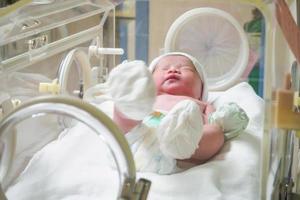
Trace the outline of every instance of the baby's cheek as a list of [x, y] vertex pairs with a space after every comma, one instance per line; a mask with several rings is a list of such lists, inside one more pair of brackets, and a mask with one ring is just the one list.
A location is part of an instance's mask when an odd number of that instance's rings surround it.
[[163, 80], [158, 77], [153, 77], [154, 82], [156, 87], [157, 92], [159, 93], [159, 91], [160, 91], [162, 86]]

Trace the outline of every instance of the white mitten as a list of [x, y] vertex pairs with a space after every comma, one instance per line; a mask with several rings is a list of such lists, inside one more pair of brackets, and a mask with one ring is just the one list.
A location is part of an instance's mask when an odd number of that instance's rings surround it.
[[150, 113], [151, 113], [153, 105], [155, 101], [156, 93], [155, 84], [153, 80], [152, 76], [144, 62], [140, 61], [132, 61], [130, 62], [122, 63], [113, 69], [110, 73], [108, 79], [106, 83], [100, 84], [86, 91], [86, 95], [85, 98], [90, 101], [96, 103], [101, 103], [106, 100], [111, 100], [114, 102], [117, 109], [126, 116], [131, 119], [137, 120], [141, 120]]
[[214, 112], [209, 116], [208, 121], [211, 124], [216, 124], [220, 126], [224, 132], [225, 140], [227, 140], [237, 136], [247, 127], [249, 120], [249, 119], [245, 111], [239, 106], [235, 103], [229, 103], [220, 107]]
[[199, 142], [203, 134], [203, 124], [202, 115], [199, 108], [198, 104], [193, 101], [189, 100], [185, 100], [176, 104], [167, 114], [161, 121], [158, 127], [157, 134], [160, 145], [161, 151], [166, 155], [176, 159], [185, 159], [190, 158], [195, 151], [198, 147]]

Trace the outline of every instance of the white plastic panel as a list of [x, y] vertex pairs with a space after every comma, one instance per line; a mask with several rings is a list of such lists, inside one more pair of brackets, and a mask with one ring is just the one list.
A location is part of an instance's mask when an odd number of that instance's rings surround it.
[[227, 89], [235, 83], [237, 83], [248, 64], [249, 47], [247, 37], [238, 21], [229, 14], [219, 9], [207, 7], [203, 7], [190, 10], [177, 18], [168, 31], [165, 42], [165, 52], [176, 51], [180, 51], [188, 53], [194, 56], [203, 64], [207, 74], [208, 86], [209, 90], [222, 90]]

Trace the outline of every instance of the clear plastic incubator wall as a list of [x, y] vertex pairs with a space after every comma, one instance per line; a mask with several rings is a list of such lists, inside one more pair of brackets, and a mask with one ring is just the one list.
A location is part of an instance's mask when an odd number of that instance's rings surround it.
[[[106, 115], [80, 100], [85, 90], [94, 84], [104, 82], [108, 72], [115, 65], [114, 56], [122, 53], [122, 49], [115, 49], [115, 7], [120, 1], [98, 0], [65, 0], [55, 1], [19, 1], [11, 5], [1, 8], [0, 33], [1, 68], [0, 72], [1, 82], [0, 96], [1, 100], [1, 172], [1, 194], [0, 199], [61, 199], [67, 196], [74, 196], [79, 199], [85, 198], [76, 184], [70, 187], [71, 190], [66, 189], [71, 182], [78, 183], [77, 178], [83, 181], [93, 177], [103, 183], [110, 183], [108, 188], [102, 188], [98, 185], [100, 189], [97, 193], [105, 199], [140, 199], [142, 193], [134, 188], [143, 189], [143, 180], [136, 184], [134, 163], [127, 143], [119, 130]], [[12, 189], [13, 185], [20, 180], [32, 158], [50, 144], [55, 144], [67, 129], [77, 125], [81, 126], [80, 130], [91, 136], [90, 141], [96, 141], [95, 146], [99, 146], [98, 150], [89, 147], [91, 142], [84, 143], [85, 137], [79, 139], [80, 146], [74, 145], [70, 153], [81, 160], [76, 164], [80, 167], [70, 171], [70, 166], [75, 166], [70, 159], [56, 157], [53, 166], [45, 166], [33, 171], [29, 170], [30, 177], [31, 183]], [[47, 169], [54, 169], [62, 167], [67, 170], [61, 171], [48, 185], [32, 196], [32, 192], [22, 186], [38, 189], [43, 184], [34, 178], [36, 173], [45, 177], [53, 173]], [[105, 179], [94, 175], [84, 176], [87, 172], [93, 170], [91, 166], [103, 166], [101, 162], [108, 163], [109, 160], [109, 165], [95, 169], [105, 175]], [[80, 153], [84, 148], [89, 155], [98, 155], [98, 162], [94, 163], [84, 160], [86, 156]], [[53, 191], [52, 186], [61, 183], [65, 185], [60, 192]], [[60, 155], [64, 154], [62, 149], [49, 145], [50, 148]], [[110, 173], [104, 170], [111, 166], [114, 170]], [[64, 174], [70, 178], [65, 179], [60, 175]], [[25, 195], [18, 189], [27, 190]], [[63, 98], [72, 95], [72, 99]], [[68, 144], [60, 144], [68, 148]]]
[[[300, 199], [299, 147], [300, 127], [300, 65], [300, 27], [300, 1], [296, 0], [148, 0], [137, 1], [107, 0], [21, 0], [0, 9], [0, 153], [0, 199], [24, 200], [77, 199], [184, 199], [267, 200]], [[148, 65], [156, 57], [164, 53], [174, 51], [189, 53], [203, 65], [207, 75], [208, 101], [217, 108], [228, 102], [234, 102], [244, 109], [249, 118], [249, 125], [240, 135], [226, 142], [220, 152], [207, 162], [200, 165], [189, 167], [178, 173], [164, 175], [136, 170], [134, 156], [124, 135], [112, 120], [113, 104], [106, 102], [100, 105], [88, 102], [83, 98], [87, 89], [106, 81], [110, 71], [124, 60], [142, 60]]]

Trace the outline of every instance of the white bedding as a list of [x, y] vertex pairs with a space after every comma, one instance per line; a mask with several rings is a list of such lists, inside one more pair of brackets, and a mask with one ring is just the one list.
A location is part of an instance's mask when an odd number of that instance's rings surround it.
[[[169, 175], [160, 175], [152, 173], [138, 173], [137, 176], [146, 178], [152, 181], [151, 189], [148, 198], [156, 200], [194, 199], [225, 200], [255, 200], [259, 199], [260, 145], [263, 127], [263, 100], [257, 96], [251, 87], [246, 83], [241, 83], [221, 94], [210, 94], [210, 99], [216, 107], [230, 101], [239, 104], [247, 113], [250, 119], [249, 125], [243, 134], [225, 144], [221, 152], [210, 161], [206, 163], [192, 168], [180, 173]], [[9, 200], [47, 200], [62, 199], [66, 200], [101, 199], [116, 199], [118, 188], [118, 175], [112, 166], [112, 161], [108, 154], [107, 150], [97, 136], [82, 125], [76, 126], [64, 136], [50, 143], [36, 154], [22, 173], [9, 188], [6, 193]]]

